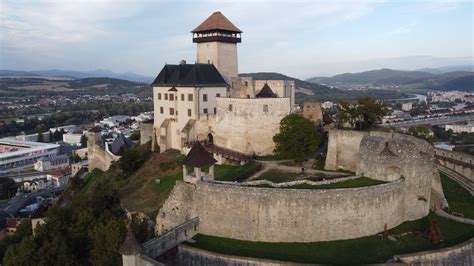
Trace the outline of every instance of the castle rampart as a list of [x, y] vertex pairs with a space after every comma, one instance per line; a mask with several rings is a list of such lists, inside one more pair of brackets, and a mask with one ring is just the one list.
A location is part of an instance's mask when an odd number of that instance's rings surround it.
[[411, 218], [420, 218], [428, 213], [420, 213], [420, 217], [408, 217], [404, 200], [407, 191], [404, 179], [400, 179], [386, 184], [368, 187], [344, 189], [313, 190], [307, 189], [282, 189], [246, 187], [205, 182], [199, 182], [195, 185], [178, 182], [173, 190], [169, 200], [165, 204], [157, 216], [158, 231], [162, 233], [192, 217], [200, 217], [199, 233], [242, 240], [272, 242], [306, 242], [325, 241], [355, 238], [375, 234], [384, 230], [386, 224], [388, 229], [394, 227]]

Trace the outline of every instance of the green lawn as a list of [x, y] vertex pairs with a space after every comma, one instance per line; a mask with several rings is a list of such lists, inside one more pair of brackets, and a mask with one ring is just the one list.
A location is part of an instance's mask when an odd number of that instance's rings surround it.
[[266, 155], [264, 156], [257, 156], [256, 155], [255, 160], [266, 161], [271, 161], [280, 160], [282, 159], [275, 155]]
[[215, 180], [222, 181], [236, 181], [236, 178], [240, 175], [244, 174], [249, 173], [254, 170], [257, 166], [258, 165], [254, 162], [250, 162], [244, 165], [215, 165]]
[[[288, 187], [280, 188], [283, 189], [328, 189], [347, 188], [351, 188], [371, 186], [382, 184], [387, 182], [371, 179], [367, 177], [361, 177], [355, 179], [334, 183], [330, 184], [318, 185], [312, 185], [304, 184], [296, 185]], [[277, 176], [276, 180], [281, 182], [272, 181], [278, 183], [290, 181], [294, 181], [294, 177], [288, 177], [286, 181], [280, 181], [285, 179], [284, 175], [283, 177]], [[254, 187], [263, 187], [267, 188], [272, 187], [267, 185], [257, 185]], [[263, 179], [270, 180], [267, 178], [263, 178], [259, 177], [258, 179]]]
[[[303, 243], [276, 243], [243, 241], [203, 235], [198, 235], [194, 237], [195, 243], [185, 243], [191, 246], [224, 254], [289, 261], [302, 263], [345, 264], [379, 263], [384, 262], [393, 255], [440, 248], [456, 244], [465, 241], [474, 236], [474, 226], [459, 223], [436, 216], [441, 231], [445, 238], [445, 242], [438, 244], [433, 244], [428, 240], [418, 237], [412, 234], [401, 237], [396, 241], [391, 241], [387, 239], [380, 240], [376, 235], [349, 240], [323, 242]], [[412, 232], [418, 230], [422, 230], [428, 227], [431, 217], [436, 215], [431, 214], [423, 219], [410, 222], [406, 222], [388, 232], [392, 234], [398, 235], [405, 232]]]
[[444, 174], [440, 173], [441, 180], [445, 196], [449, 204], [449, 210], [456, 212], [461, 213], [467, 218], [474, 219], [474, 197], [465, 189], [459, 184]]
[[302, 173], [296, 173], [279, 171], [279, 170], [272, 169], [264, 173], [255, 179], [256, 180], [267, 180], [271, 181], [275, 183], [280, 183], [285, 182], [294, 181], [296, 177], [301, 176], [302, 176]]

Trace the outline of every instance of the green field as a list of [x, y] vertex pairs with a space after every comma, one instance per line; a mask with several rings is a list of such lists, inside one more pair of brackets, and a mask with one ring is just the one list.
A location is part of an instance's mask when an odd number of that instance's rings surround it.
[[[376, 235], [349, 240], [345, 240], [324, 242], [302, 243], [276, 243], [244, 241], [204, 235], [198, 235], [194, 237], [195, 243], [185, 243], [187, 245], [219, 253], [233, 255], [304, 263], [343, 264], [352, 264], [381, 263], [386, 261], [395, 254], [401, 254], [440, 248], [456, 244], [465, 241], [474, 236], [474, 226], [459, 223], [436, 216], [437, 222], [445, 239], [444, 243], [434, 244], [424, 238], [418, 237], [412, 232], [428, 228], [431, 217], [436, 217], [432, 214], [427, 217], [413, 222], [406, 222], [395, 228], [389, 231], [390, 235], [397, 235], [397, 241], [392, 241], [388, 239], [380, 239]], [[410, 235], [399, 236], [401, 233], [410, 232]]]
[[285, 172], [273, 169], [272, 169], [268, 171], [259, 176], [255, 179], [253, 180], [267, 180], [275, 183], [279, 183], [293, 181], [298, 177], [304, 175], [301, 173], [297, 173]]
[[[301, 184], [282, 188], [280, 189], [332, 189], [351, 188], [371, 186], [382, 184], [386, 183], [386, 182], [378, 180], [371, 179], [367, 177], [362, 177], [354, 179], [335, 183], [330, 184], [318, 185]], [[287, 173], [275, 175], [270, 171], [257, 178], [256, 180], [267, 180], [271, 181], [275, 183], [280, 183], [285, 182], [294, 181], [295, 177], [302, 174], [290, 175]], [[255, 185], [255, 187], [262, 187], [267, 188], [272, 187], [267, 185]], [[312, 178], [308, 178], [309, 180]], [[268, 174], [265, 176], [263, 175]]]
[[474, 197], [465, 189], [455, 181], [450, 178], [444, 174], [440, 172], [440, 176], [445, 196], [448, 201], [449, 205], [449, 211], [454, 212], [462, 213], [466, 219], [467, 218], [474, 219]]

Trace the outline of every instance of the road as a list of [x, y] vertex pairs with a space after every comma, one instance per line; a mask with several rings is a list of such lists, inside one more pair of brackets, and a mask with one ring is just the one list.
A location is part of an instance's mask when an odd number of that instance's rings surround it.
[[402, 127], [407, 127], [417, 125], [440, 125], [452, 123], [461, 122], [470, 120], [474, 120], [474, 115], [465, 115], [463, 116], [459, 116], [443, 117], [433, 118], [418, 120], [413, 120], [395, 123], [386, 124], [382, 125], [388, 127], [393, 127], [397, 128]]
[[26, 206], [35, 202], [36, 201], [36, 197], [41, 196], [43, 196], [51, 194], [57, 194], [63, 191], [65, 187], [63, 186], [61, 187], [56, 187], [38, 191], [18, 196], [13, 197], [8, 203], [8, 205], [4, 209], [5, 212], [12, 216], [15, 216], [18, 212], [18, 211]]

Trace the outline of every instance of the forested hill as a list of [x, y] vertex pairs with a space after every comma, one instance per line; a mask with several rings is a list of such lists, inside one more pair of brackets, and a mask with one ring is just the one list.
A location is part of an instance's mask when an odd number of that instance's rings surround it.
[[306, 81], [292, 77], [287, 76], [283, 74], [272, 72], [260, 72], [256, 73], [248, 73], [238, 74], [242, 77], [251, 77], [258, 80], [294, 80], [296, 87], [296, 100], [298, 104], [309, 100], [327, 101], [328, 100], [332, 101], [345, 100], [354, 100], [360, 97], [368, 96], [380, 99], [388, 99], [404, 97], [404, 94], [395, 91], [375, 90], [355, 91], [342, 90], [337, 88]]
[[356, 73], [347, 73], [336, 75], [332, 77], [315, 77], [307, 79], [309, 82], [321, 84], [327, 84], [333, 86], [358, 85], [364, 84], [365, 85], [404, 85], [408, 87], [413, 87], [430, 89], [449, 90], [459, 90], [470, 91], [474, 90], [474, 72], [468, 71], [458, 71], [439, 74], [435, 74], [421, 71], [406, 71], [387, 69], [381, 69], [379, 70], [375, 70]]
[[142, 83], [126, 80], [105, 77], [101, 77], [78, 79], [69, 79], [38, 77], [4, 77], [0, 79], [0, 97], [13, 97], [36, 96], [52, 96], [60, 94], [64, 96], [74, 96], [86, 94], [93, 95], [102, 95], [107, 94], [112, 95], [128, 93], [133, 93], [142, 97], [149, 97], [153, 94], [149, 84]]

